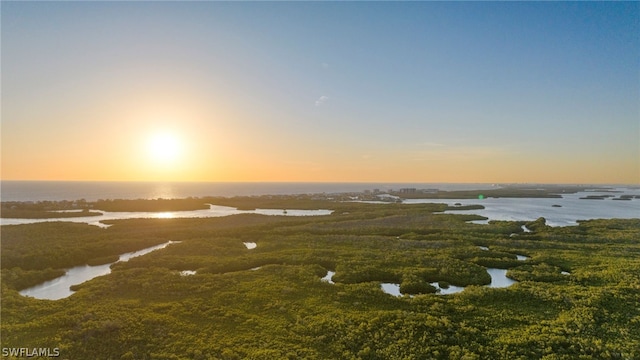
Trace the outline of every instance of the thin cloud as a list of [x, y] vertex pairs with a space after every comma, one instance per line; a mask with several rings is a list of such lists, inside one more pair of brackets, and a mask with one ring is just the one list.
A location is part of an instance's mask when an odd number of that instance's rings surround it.
[[329, 98], [328, 96], [323, 96], [325, 95], [321, 96], [315, 101], [315, 106], [320, 106], [326, 102]]

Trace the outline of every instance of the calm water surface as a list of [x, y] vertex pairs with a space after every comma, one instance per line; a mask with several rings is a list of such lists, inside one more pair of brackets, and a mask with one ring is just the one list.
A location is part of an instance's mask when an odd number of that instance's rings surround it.
[[[20, 295], [33, 297], [39, 299], [43, 299], [56, 300], [68, 297], [74, 293], [70, 290], [70, 286], [80, 284], [96, 277], [109, 274], [111, 270], [110, 266], [114, 263], [94, 266], [84, 265], [67, 269], [65, 275], [30, 288], [20, 291]], [[165, 243], [140, 250], [120, 255], [118, 262], [125, 262], [132, 258], [144, 255], [156, 250], [162, 249], [171, 244], [180, 242], [178, 241], [170, 241]]]
[[[493, 288], [501, 288], [508, 287], [518, 282], [506, 276], [508, 269], [488, 268], [486, 269], [491, 278], [491, 283], [486, 286]], [[429, 283], [436, 288], [439, 295], [444, 295], [457, 293], [462, 291], [466, 288], [452, 285], [447, 288], [441, 288], [438, 282]], [[389, 283], [381, 283], [381, 289], [386, 293], [395, 296], [402, 296], [399, 284]], [[516, 255], [517, 259], [521, 261], [529, 260], [529, 257], [522, 255]], [[480, 249], [487, 251], [490, 248], [483, 246], [479, 246]], [[563, 274], [568, 275], [570, 273], [563, 272]]]
[[[561, 198], [496, 198], [474, 199], [408, 199], [403, 202], [408, 204], [417, 203], [445, 203], [453, 207], [458, 203], [464, 205], [482, 205], [486, 209], [478, 210], [451, 210], [446, 213], [475, 214], [489, 218], [488, 220], [480, 221], [474, 221], [474, 223], [486, 223], [491, 220], [522, 221], [532, 221], [543, 216], [547, 221], [547, 225], [554, 226], [566, 226], [577, 225], [577, 220], [622, 218], [620, 219], [640, 218], [640, 199], [624, 200], [614, 200], [610, 198], [603, 200], [587, 200], [579, 198], [591, 195], [613, 195], [617, 198], [621, 195], [640, 195], [640, 189], [616, 188], [621, 193], [599, 192], [587, 191], [574, 194], [563, 194]], [[552, 205], [561, 205], [556, 208]]]
[[84, 223], [101, 227], [109, 227], [101, 221], [110, 220], [115, 220], [145, 218], [154, 218], [158, 219], [175, 218], [200, 218], [219, 217], [240, 214], [247, 214], [249, 213], [276, 216], [274, 215], [289, 216], [311, 216], [328, 215], [333, 212], [330, 210], [305, 210], [287, 209], [285, 214], [284, 209], [269, 209], [241, 210], [231, 207], [211, 205], [209, 209], [187, 211], [165, 212], [109, 212], [93, 210], [102, 214], [98, 216], [63, 218], [35, 219], [14, 219], [4, 218], [0, 219], [0, 225], [14, 225], [58, 221], [62, 221]]
[[[493, 288], [501, 288], [508, 287], [518, 282], [507, 277], [506, 274], [508, 270], [504, 269], [488, 268], [487, 271], [491, 277], [491, 283], [486, 286]], [[441, 295], [454, 294], [462, 291], [466, 288], [451, 285], [447, 288], [441, 288], [438, 282], [431, 283], [431, 285], [438, 289], [437, 294]], [[381, 286], [382, 291], [393, 296], [402, 296], [400, 289], [400, 284], [390, 283], [382, 283]]]

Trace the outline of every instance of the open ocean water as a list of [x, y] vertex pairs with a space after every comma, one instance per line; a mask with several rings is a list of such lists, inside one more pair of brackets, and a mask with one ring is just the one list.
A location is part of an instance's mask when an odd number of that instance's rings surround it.
[[387, 191], [393, 189], [410, 188], [450, 190], [477, 190], [489, 189], [496, 186], [490, 184], [418, 183], [318, 183], [296, 182], [96, 182], [74, 181], [1, 181], [0, 186], [0, 201], [46, 201], [75, 200], [84, 199], [88, 201], [95, 201], [101, 199], [162, 199], [214, 196], [230, 197], [234, 196], [281, 195], [359, 192], [376, 189]]

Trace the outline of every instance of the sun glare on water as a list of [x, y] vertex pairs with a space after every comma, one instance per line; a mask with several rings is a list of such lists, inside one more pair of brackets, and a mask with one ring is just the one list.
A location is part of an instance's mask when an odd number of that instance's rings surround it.
[[171, 219], [175, 217], [175, 215], [171, 212], [163, 212], [155, 214], [155, 218], [162, 219]]

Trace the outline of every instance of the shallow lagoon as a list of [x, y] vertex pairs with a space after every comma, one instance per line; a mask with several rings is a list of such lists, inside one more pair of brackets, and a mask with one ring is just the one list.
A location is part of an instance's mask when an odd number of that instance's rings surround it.
[[[518, 282], [506, 276], [508, 269], [488, 268], [486, 269], [491, 278], [491, 283], [486, 286], [493, 288], [501, 288], [508, 287]], [[462, 291], [466, 288], [464, 287], [450, 285], [446, 288], [442, 288], [438, 282], [429, 283], [436, 288], [439, 295], [444, 295], [457, 293]], [[381, 289], [386, 293], [395, 296], [402, 296], [399, 284], [389, 283], [381, 283]], [[522, 255], [516, 255], [517, 260], [524, 261], [529, 259], [529, 257]], [[485, 246], [477, 246], [482, 250], [488, 251], [490, 249]], [[565, 274], [569, 276], [569, 273]]]
[[586, 191], [573, 194], [562, 194], [562, 198], [495, 198], [473, 199], [407, 199], [402, 202], [407, 204], [428, 203], [445, 203], [452, 207], [456, 204], [467, 205], [482, 205], [486, 209], [464, 210], [449, 210], [445, 213], [460, 214], [475, 214], [489, 218], [488, 220], [472, 221], [476, 223], [483, 224], [491, 220], [520, 221], [533, 221], [540, 217], [544, 217], [548, 226], [568, 226], [577, 225], [578, 220], [625, 218], [640, 218], [640, 199], [636, 199], [620, 201], [609, 198], [602, 200], [579, 199], [591, 195], [613, 195], [617, 197], [624, 195], [640, 196], [640, 189], [616, 188], [615, 193], [609, 192]]
[[[501, 288], [508, 287], [516, 283], [517, 281], [511, 279], [506, 276], [508, 270], [504, 269], [488, 268], [487, 271], [491, 277], [491, 283], [486, 286], [493, 288]], [[444, 295], [457, 293], [464, 290], [466, 288], [452, 285], [446, 288], [441, 288], [438, 282], [429, 283], [436, 288], [438, 292], [435, 294]], [[399, 284], [391, 283], [382, 283], [381, 286], [382, 291], [393, 296], [402, 296]]]

